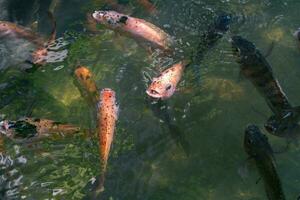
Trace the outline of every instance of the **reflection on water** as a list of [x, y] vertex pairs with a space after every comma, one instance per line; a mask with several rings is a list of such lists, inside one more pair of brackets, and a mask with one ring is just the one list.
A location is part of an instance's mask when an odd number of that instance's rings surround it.
[[[31, 73], [20, 72], [18, 69], [31, 66], [23, 66], [22, 61], [27, 58], [34, 47], [24, 40], [1, 40], [0, 47], [0, 114], [5, 114], [6, 119], [17, 120], [25, 116], [29, 117], [44, 118], [79, 126], [85, 131], [64, 139], [54, 138], [30, 144], [17, 144], [5, 137], [0, 158], [0, 199], [83, 199], [93, 187], [92, 183], [100, 173], [98, 143], [95, 131], [96, 122], [91, 113], [88, 103], [82, 98], [74, 80], [74, 69], [79, 65], [87, 66], [92, 72], [98, 88], [110, 87], [116, 91], [120, 108], [120, 112], [115, 137], [109, 159], [104, 192], [100, 199], [176, 199], [180, 200], [207, 199], [266, 199], [262, 182], [255, 184], [259, 176], [253, 164], [249, 169], [249, 175], [244, 178], [239, 175], [238, 171], [248, 157], [243, 148], [243, 133], [247, 124], [254, 123], [262, 128], [267, 116], [271, 115], [269, 108], [250, 82], [239, 76], [239, 67], [232, 55], [232, 50], [228, 40], [233, 34], [238, 34], [255, 43], [262, 53], [266, 53], [274, 41], [274, 47], [268, 58], [275, 74], [293, 105], [300, 105], [299, 100], [299, 44], [292, 35], [300, 25], [298, 18], [300, 3], [292, 0], [279, 1], [259, 0], [248, 1], [244, 0], [187, 1], [153, 0], [157, 13], [147, 12], [136, 0], [122, 1], [74, 1], [70, 0], [53, 2], [36, 0], [21, 3], [17, 0], [12, 0], [9, 8], [3, 7], [8, 2], [0, 0], [0, 19], [13, 21], [28, 27], [34, 22], [38, 22], [37, 32], [47, 37], [51, 28], [45, 11], [49, 9], [53, 10], [58, 24], [58, 39], [50, 48], [51, 52], [48, 57], [48, 64]], [[154, 51], [150, 53], [133, 40], [100, 27], [98, 32], [89, 31], [86, 20], [86, 13], [109, 6], [110, 2], [118, 2], [120, 11], [148, 21], [160, 27], [175, 38], [178, 45], [176, 58], [163, 57]], [[200, 42], [200, 36], [207, 31], [214, 18], [225, 11], [233, 16], [233, 22], [228, 33], [212, 48], [207, 51], [199, 63], [199, 68], [188, 68], [173, 97], [164, 104], [153, 109], [145, 92], [152, 78], [183, 56], [190, 57]], [[287, 199], [295, 199], [300, 195], [299, 147], [292, 144], [288, 152], [276, 155], [277, 167]], [[268, 135], [270, 144], [279, 150], [287, 141]], [[176, 135], [173, 126], [177, 127], [180, 133]], [[185, 148], [185, 140], [188, 144], [188, 157]]]

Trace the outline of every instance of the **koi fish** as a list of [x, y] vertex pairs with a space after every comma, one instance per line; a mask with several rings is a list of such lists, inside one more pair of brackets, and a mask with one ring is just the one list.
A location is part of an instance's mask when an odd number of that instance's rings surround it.
[[98, 92], [96, 84], [93, 78], [92, 74], [89, 69], [83, 66], [78, 66], [74, 73], [79, 87], [78, 87], [83, 97], [84, 97], [94, 106], [96, 106], [99, 100]]
[[172, 52], [175, 43], [171, 36], [164, 31], [158, 27], [142, 19], [136, 18], [120, 13], [113, 11], [95, 11], [92, 15], [95, 20], [99, 23], [112, 30], [125, 34], [125, 35], [134, 39], [141, 44], [147, 44], [151, 47], [160, 49], [165, 52]]
[[282, 187], [281, 181], [277, 173], [275, 160], [273, 155], [273, 151], [268, 141], [268, 138], [263, 134], [261, 132], [257, 126], [253, 125], [249, 125], [245, 130], [244, 143], [244, 147], [246, 152], [250, 157], [254, 159], [256, 166], [263, 181], [266, 193], [269, 200], [285, 200], [285, 196]]
[[101, 173], [98, 187], [96, 193], [100, 194], [100, 192], [104, 191], [104, 182], [108, 159], [110, 150], [114, 135], [116, 123], [118, 116], [118, 107], [116, 101], [116, 96], [114, 91], [108, 88], [106, 88], [101, 91], [100, 97], [100, 101], [98, 105], [98, 129], [99, 149], [101, 165]]
[[65, 124], [51, 120], [45, 119], [28, 118], [24, 118], [16, 121], [11, 121], [5, 120], [0, 122], [0, 133], [6, 136], [16, 142], [24, 143], [29, 142], [35, 141], [43, 138], [53, 136], [54, 133], [59, 133], [68, 135], [73, 134], [77, 132], [79, 132], [80, 128], [76, 126], [69, 124]]
[[147, 98], [147, 103], [155, 117], [164, 122], [166, 128], [168, 128], [168, 131], [171, 137], [177, 145], [181, 147], [187, 157], [190, 155], [190, 145], [186, 137], [184, 132], [182, 132], [178, 126], [172, 122], [170, 114], [167, 109], [168, 105], [166, 101], [163, 101], [159, 99], [157, 102], [152, 102], [153, 99]]
[[185, 68], [188, 63], [187, 61], [182, 61], [173, 65], [167, 69], [162, 72], [158, 77], [154, 78], [152, 82], [146, 91], [147, 94], [152, 97], [155, 98], [164, 100], [169, 98], [173, 95], [176, 90], [177, 85], [181, 79], [182, 76]]
[[148, 95], [154, 98], [167, 99], [171, 97], [174, 93], [176, 91], [176, 87], [180, 80], [183, 74], [186, 67], [192, 65], [196, 65], [200, 63], [204, 56], [205, 52], [214, 46], [220, 38], [222, 38], [224, 34], [229, 28], [229, 26], [231, 19], [230, 15], [224, 15], [226, 14], [218, 16], [213, 25], [211, 25], [208, 31], [201, 36], [200, 44], [199, 42], [195, 55], [193, 54], [190, 60], [185, 60], [175, 64], [171, 67], [162, 72], [158, 77], [154, 78], [152, 82], [146, 91]]
[[266, 130], [270, 133], [277, 136], [284, 137], [291, 137], [291, 130], [298, 126], [300, 115], [300, 107], [293, 107], [289, 102], [287, 97], [283, 91], [278, 81], [275, 77], [272, 70], [271, 66], [266, 59], [255, 46], [254, 44], [247, 40], [239, 36], [233, 36], [232, 39], [232, 43], [233, 53], [237, 56], [237, 61], [240, 65], [241, 73], [248, 79], [249, 79], [258, 91], [264, 98], [274, 115], [269, 118], [265, 125]]
[[11, 38], [21, 38], [26, 40], [30, 42], [35, 45], [36, 48], [29, 59], [25, 62], [27, 62], [31, 64], [43, 65], [48, 52], [48, 46], [52, 43], [54, 42], [56, 35], [56, 22], [52, 14], [53, 13], [48, 12], [49, 16], [52, 22], [52, 31], [49, 38], [45, 42], [45, 39], [39, 35], [35, 33], [29, 29], [19, 25], [9, 22], [4, 21], [0, 21], [0, 38], [6, 37]]

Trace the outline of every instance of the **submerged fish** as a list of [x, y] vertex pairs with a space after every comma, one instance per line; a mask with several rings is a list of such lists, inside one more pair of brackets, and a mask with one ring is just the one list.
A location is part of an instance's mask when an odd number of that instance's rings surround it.
[[136, 18], [120, 13], [113, 11], [95, 11], [92, 15], [95, 20], [99, 23], [112, 30], [125, 34], [125, 35], [134, 39], [138, 42], [143, 45], [147, 44], [147, 47], [157, 48], [162, 50], [165, 52], [172, 52], [174, 45], [174, 40], [164, 31], [158, 27], [142, 19]]
[[103, 191], [104, 191], [104, 182], [108, 159], [110, 150], [114, 135], [116, 123], [118, 115], [118, 107], [116, 101], [116, 96], [114, 91], [110, 89], [106, 88], [101, 91], [100, 97], [100, 101], [98, 105], [98, 129], [99, 149], [101, 165], [101, 173], [98, 187], [96, 193], [98, 194]]
[[138, 5], [139, 4], [147, 11], [151, 14], [156, 14], [157, 12], [156, 8], [153, 3], [149, 0], [137, 0]]
[[26, 118], [15, 121], [11, 121], [5, 120], [0, 122], [0, 133], [6, 136], [16, 142], [27, 143], [25, 142], [30, 142], [41, 139], [47, 137], [53, 136], [53, 134], [57, 133], [62, 134], [66, 134], [66, 135], [75, 133], [79, 131], [80, 129], [79, 127], [69, 124], [65, 124], [51, 120], [45, 119]]
[[229, 24], [231, 20], [230, 15], [223, 14], [217, 17], [213, 24], [209, 27], [208, 31], [203, 34], [200, 38], [200, 42], [195, 53], [190, 60], [187, 59], [183, 61], [177, 63], [162, 72], [158, 77], [154, 78], [152, 82], [146, 91], [148, 95], [154, 98], [167, 99], [171, 97], [174, 93], [176, 91], [176, 87], [180, 80], [186, 67], [192, 65], [196, 65], [200, 63], [203, 58], [205, 53], [216, 44], [219, 39], [223, 37], [224, 33], [229, 29]]
[[176, 90], [177, 85], [181, 79], [182, 76], [185, 68], [188, 63], [187, 61], [182, 61], [173, 65], [169, 68], [163, 71], [158, 77], [154, 78], [152, 82], [146, 91], [147, 94], [152, 97], [164, 100], [169, 98], [173, 95]]
[[233, 52], [237, 57], [237, 61], [240, 65], [241, 73], [248, 79], [249, 79], [261, 95], [263, 96], [274, 115], [270, 117], [265, 125], [266, 130], [272, 134], [279, 136], [286, 137], [290, 137], [290, 130], [297, 126], [299, 120], [300, 114], [299, 116], [300, 111], [299, 107], [293, 107], [289, 102], [287, 97], [283, 91], [278, 81], [275, 77], [272, 70], [271, 66], [263, 55], [259, 51], [254, 44], [247, 40], [239, 36], [233, 36], [232, 41]]
[[273, 151], [270, 145], [266, 136], [262, 134], [258, 127], [254, 125], [250, 125], [245, 129], [244, 146], [246, 152], [250, 157], [254, 159], [257, 169], [264, 183], [266, 193], [269, 200], [284, 200], [285, 198], [280, 179], [277, 173], [275, 161], [273, 155]]
[[85, 97], [89, 103], [93, 106], [96, 106], [98, 102], [99, 99], [97, 87], [92, 75], [92, 74], [89, 69], [83, 66], [78, 66], [74, 73], [79, 87], [78, 87], [83, 97]]
[[0, 21], [0, 38], [19, 38], [24, 39], [30, 42], [35, 45], [35, 49], [33, 53], [31, 54], [31, 58], [28, 59], [27, 62], [40, 65], [44, 63], [48, 52], [48, 46], [52, 43], [54, 42], [56, 35], [56, 22], [53, 17], [52, 13], [49, 12], [49, 16], [52, 22], [52, 31], [50, 37], [46, 40], [42, 37], [29, 29], [19, 25], [10, 22], [4, 21]]
[[190, 145], [188, 141], [185, 136], [184, 132], [182, 132], [178, 126], [172, 122], [171, 117], [167, 109], [168, 109], [168, 106], [166, 101], [159, 100], [156, 102], [151, 101], [154, 100], [148, 98], [147, 101], [148, 106], [149, 106], [153, 113], [155, 117], [164, 122], [164, 123], [168, 129], [168, 133], [169, 132], [171, 137], [177, 145], [181, 146], [181, 147], [186, 155], [187, 156], [191, 155], [190, 154]]

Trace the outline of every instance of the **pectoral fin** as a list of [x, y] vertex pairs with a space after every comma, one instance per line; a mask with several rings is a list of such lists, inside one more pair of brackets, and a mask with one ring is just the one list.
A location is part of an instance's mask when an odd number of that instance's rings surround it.
[[264, 56], [266, 58], [271, 55], [272, 52], [274, 48], [275, 44], [275, 43], [273, 40], [271, 44], [269, 47], [266, 52]]

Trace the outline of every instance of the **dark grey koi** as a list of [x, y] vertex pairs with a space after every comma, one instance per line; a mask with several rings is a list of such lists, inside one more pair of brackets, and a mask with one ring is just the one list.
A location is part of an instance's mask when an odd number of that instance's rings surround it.
[[268, 141], [268, 138], [263, 134], [261, 132], [257, 126], [253, 125], [249, 125], [245, 130], [244, 143], [244, 147], [246, 152], [250, 157], [254, 159], [257, 169], [264, 183], [266, 193], [269, 200], [285, 200], [285, 196], [282, 188], [281, 181], [277, 173], [275, 160], [273, 155], [273, 151]]
[[237, 57], [237, 61], [240, 65], [241, 73], [248, 79], [249, 79], [258, 91], [264, 98], [274, 115], [270, 117], [265, 125], [266, 130], [272, 134], [283, 137], [290, 137], [290, 131], [293, 127], [297, 126], [299, 119], [299, 113], [300, 109], [297, 107], [294, 108], [289, 102], [287, 97], [283, 91], [278, 81], [275, 77], [272, 70], [271, 66], [266, 59], [255, 46], [254, 44], [247, 40], [239, 36], [232, 36], [232, 42], [233, 52]]

